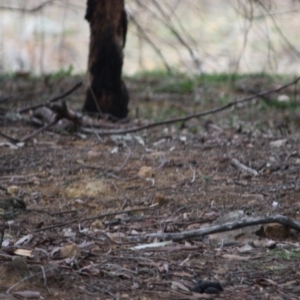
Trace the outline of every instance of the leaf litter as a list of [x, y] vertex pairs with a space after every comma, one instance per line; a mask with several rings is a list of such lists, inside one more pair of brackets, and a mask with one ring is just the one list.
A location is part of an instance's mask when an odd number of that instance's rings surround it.
[[[132, 135], [104, 136], [93, 134], [78, 134], [74, 131], [45, 130], [20, 146], [16, 142], [0, 137], [1, 196], [5, 197], [5, 192], [16, 193], [26, 201], [28, 210], [6, 228], [0, 255], [0, 293], [49, 299], [209, 299], [213, 296], [192, 291], [196, 282], [218, 282], [224, 289], [217, 297], [224, 299], [270, 299], [279, 295], [283, 298], [296, 299], [299, 294], [299, 277], [296, 263], [299, 259], [299, 234], [295, 230], [270, 224], [255, 228], [250, 233], [242, 228], [237, 234], [227, 230], [214, 240], [209, 236], [200, 236], [173, 241], [155, 236], [205, 229], [221, 224], [266, 216], [283, 215], [297, 222], [300, 208], [299, 196], [299, 128], [292, 112], [271, 107], [265, 108], [255, 102], [241, 104], [238, 108], [185, 122], [148, 129]], [[182, 105], [186, 114], [214, 108], [218, 100], [194, 104], [192, 95], [182, 95], [180, 104], [170, 93], [151, 94], [151, 99], [144, 100], [139, 86], [147, 83], [135, 80], [130, 85], [132, 97], [131, 109], [139, 108], [141, 118], [134, 121], [143, 124], [156, 115], [146, 116], [152, 107], [171, 108], [174, 114], [180, 114]], [[0, 119], [1, 133], [17, 139], [29, 136], [33, 128], [28, 120], [7, 118], [3, 114]], [[1, 107], [9, 113], [51, 98], [50, 91], [46, 90], [44, 98], [16, 99], [8, 103], [0, 103]], [[84, 89], [78, 89], [67, 100], [74, 110], [79, 109], [84, 100]], [[25, 82], [3, 82], [3, 93], [10, 94]], [[58, 90], [73, 85], [77, 79], [68, 78], [52, 83]], [[232, 99], [241, 92], [234, 88], [229, 91]], [[43, 82], [35, 82], [36, 91], [43, 87]], [[22, 257], [21, 263], [13, 263], [16, 257]], [[27, 89], [35, 92], [30, 83]], [[213, 93], [218, 96], [218, 86]]]

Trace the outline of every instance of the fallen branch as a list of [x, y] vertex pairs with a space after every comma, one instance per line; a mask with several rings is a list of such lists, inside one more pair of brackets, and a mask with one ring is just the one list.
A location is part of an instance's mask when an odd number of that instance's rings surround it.
[[300, 232], [300, 223], [293, 220], [287, 217], [280, 215], [276, 215], [276, 216], [241, 219], [240, 221], [228, 222], [223, 224], [195, 230], [178, 233], [155, 233], [147, 234], [140, 237], [149, 238], [156, 238], [166, 240], [171, 240], [175, 241], [194, 238], [201, 237], [205, 235], [233, 230], [251, 226], [272, 223], [279, 223]]
[[14, 143], [20, 142], [19, 141], [19, 140], [9, 136], [1, 132], [0, 131], [0, 136], [1, 136], [5, 138]]
[[[19, 140], [8, 136], [0, 131], [0, 136], [12, 141], [13, 142], [20, 142], [18, 141], [24, 142], [34, 137], [40, 133], [48, 129], [53, 126], [61, 119], [65, 117], [69, 119], [76, 124], [80, 123], [81, 118], [81, 114], [76, 113], [72, 111], [68, 110], [67, 106], [64, 101], [61, 106], [53, 105], [52, 103], [66, 97], [72, 93], [82, 85], [82, 82], [78, 82], [70, 89], [64, 93], [52, 98], [44, 103], [32, 106], [27, 108], [22, 109], [17, 113], [22, 113], [26, 112], [30, 110], [34, 110], [45, 106], [51, 108], [55, 113], [50, 123], [46, 124], [41, 128], [26, 136]], [[42, 112], [37, 112], [40, 113]]]
[[67, 119], [71, 121], [77, 125], [81, 125], [83, 117], [83, 115], [82, 114], [75, 111], [69, 109], [65, 101], [61, 101], [63, 102], [60, 104], [48, 104], [47, 107], [51, 109], [56, 115], [59, 119], [63, 119], [63, 118]]
[[297, 83], [300, 79], [298, 76], [295, 80], [280, 87], [275, 89], [263, 92], [258, 93], [254, 95], [234, 101], [228, 103], [228, 104], [218, 107], [214, 109], [201, 112], [183, 117], [171, 119], [165, 121], [153, 123], [139, 127], [135, 127], [127, 129], [113, 130], [98, 130], [91, 128], [81, 128], [82, 131], [88, 133], [97, 133], [101, 135], [115, 135], [131, 133], [140, 131], [152, 128], [175, 123], [180, 122], [185, 122], [192, 119], [201, 117], [217, 113], [232, 107], [238, 104], [248, 102], [256, 98], [259, 98], [266, 95], [273, 93], [278, 92], [288, 87]]
[[69, 108], [64, 100], [60, 104], [55, 103], [48, 104], [45, 106], [41, 107], [34, 110], [33, 115], [32, 121], [36, 123], [36, 120], [42, 120], [42, 123], [51, 123], [55, 118], [64, 119], [68, 120], [78, 126], [89, 126], [95, 128], [108, 128], [106, 129], [120, 128], [119, 124], [112, 123], [102, 119], [98, 120], [99, 119], [93, 119]]
[[59, 121], [59, 119], [55, 119], [55, 120], [48, 124], [47, 124], [39, 129], [24, 137], [19, 141], [24, 142], [34, 137], [40, 133], [48, 129], [54, 125]]
[[45, 231], [51, 229], [62, 227], [75, 223], [80, 223], [86, 221], [90, 221], [104, 218], [108, 216], [111, 216], [123, 214], [127, 214], [129, 213], [142, 211], [153, 210], [157, 208], [153, 206], [154, 207], [147, 207], [132, 209], [120, 211], [112, 212], [95, 216], [81, 219], [77, 219], [67, 222], [53, 225], [46, 227], [40, 228], [32, 231], [32, 233], [40, 232], [41, 231]]
[[249, 167], [241, 163], [236, 159], [232, 159], [231, 162], [232, 165], [238, 169], [242, 171], [248, 172], [249, 173], [255, 176], [259, 175], [258, 174], [258, 172], [256, 170]]
[[62, 94], [59, 95], [52, 98], [45, 102], [41, 104], [39, 104], [26, 108], [24, 108], [18, 111], [19, 114], [24, 113], [41, 107], [46, 106], [50, 104], [66, 97], [72, 93], [82, 85], [82, 82], [78, 82], [70, 89]]

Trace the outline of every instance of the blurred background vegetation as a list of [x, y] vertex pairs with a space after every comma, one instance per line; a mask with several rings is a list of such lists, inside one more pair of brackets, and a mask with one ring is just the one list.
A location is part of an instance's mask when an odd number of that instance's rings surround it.
[[[209, 73], [250, 73], [297, 74], [300, 70], [300, 37], [298, 31], [300, 27], [300, 1], [288, 0], [213, 0], [126, 0], [126, 6], [129, 20], [129, 24], [125, 54], [124, 74], [130, 75], [146, 71], [161, 70], [187, 72], [196, 74]], [[89, 24], [84, 20], [86, 0], [59, 0], [55, 1], [39, 0], [0, 0], [0, 73], [28, 72], [36, 75], [62, 72], [66, 74], [82, 73], [86, 72], [89, 38]]]

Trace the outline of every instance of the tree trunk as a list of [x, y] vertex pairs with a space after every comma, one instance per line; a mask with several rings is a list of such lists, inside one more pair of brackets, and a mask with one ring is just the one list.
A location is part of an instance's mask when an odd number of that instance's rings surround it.
[[86, 99], [82, 110], [91, 113], [97, 113], [101, 116], [107, 114], [117, 118], [126, 118], [128, 111], [129, 96], [125, 85], [121, 78], [123, 62], [123, 49], [125, 45], [127, 28], [127, 18], [124, 6], [124, 0], [87, 0], [86, 20], [90, 23], [90, 39], [88, 65], [88, 77]]

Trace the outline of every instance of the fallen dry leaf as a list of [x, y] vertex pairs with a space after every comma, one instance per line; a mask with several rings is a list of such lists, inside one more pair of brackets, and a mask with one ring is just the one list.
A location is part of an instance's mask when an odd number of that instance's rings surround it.
[[155, 175], [154, 171], [152, 167], [144, 166], [142, 166], [139, 171], [138, 174], [140, 177], [147, 178], [153, 178]]
[[248, 261], [251, 258], [248, 256], [241, 256], [230, 254], [225, 254], [221, 256], [224, 258], [226, 258], [232, 260]]
[[74, 257], [78, 258], [81, 254], [81, 251], [79, 247], [75, 244], [69, 244], [71, 245], [67, 245], [60, 248], [60, 258], [70, 258]]

